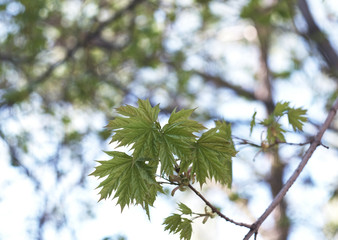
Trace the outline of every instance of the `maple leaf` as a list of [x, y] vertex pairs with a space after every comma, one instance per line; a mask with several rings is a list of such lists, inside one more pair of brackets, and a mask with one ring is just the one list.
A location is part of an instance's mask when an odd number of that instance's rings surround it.
[[305, 117], [307, 110], [300, 108], [296, 108], [290, 107], [290, 102], [278, 102], [273, 113], [274, 116], [281, 116], [285, 114], [287, 114], [289, 123], [292, 125], [294, 131], [298, 131], [296, 130], [302, 131], [303, 123], [307, 121], [307, 118]]
[[191, 239], [192, 231], [192, 222], [191, 220], [186, 218], [182, 218], [183, 220], [180, 225], [178, 229], [179, 232], [180, 230], [180, 239], [190, 240]]
[[158, 116], [159, 111], [160, 113], [159, 104], [154, 107], [152, 107], [148, 99], [144, 100], [139, 99], [137, 103], [139, 107], [138, 108], [128, 105], [117, 108], [117, 112], [122, 115], [129, 117], [137, 117], [148, 120], [149, 122], [153, 122], [157, 121]]
[[179, 210], [183, 213], [181, 214], [190, 215], [193, 213], [191, 209], [186, 205], [182, 203], [180, 203], [178, 204], [179, 208]]
[[166, 218], [163, 224], [166, 225], [165, 230], [169, 230], [169, 233], [176, 233], [180, 232], [180, 239], [190, 240], [191, 239], [192, 231], [192, 227], [191, 225], [192, 221], [186, 218], [182, 218], [181, 215], [177, 214], [174, 214]]
[[163, 225], [166, 225], [165, 230], [169, 230], [169, 233], [176, 233], [176, 231], [181, 223], [182, 219], [181, 220], [181, 215], [177, 214], [172, 214], [172, 215], [166, 218], [165, 219]]
[[174, 155], [176, 155], [179, 159], [183, 161], [189, 157], [190, 157], [192, 143], [196, 141], [196, 136], [193, 134], [205, 128], [204, 126], [197, 122], [193, 120], [188, 119], [194, 110], [193, 109], [176, 111], [176, 109], [174, 109], [167, 123], [161, 131], [162, 133], [160, 145], [159, 155], [161, 163], [161, 172], [170, 175], [174, 170], [175, 162]]
[[139, 107], [137, 108], [129, 105], [118, 108], [117, 112], [125, 117], [118, 116], [107, 125], [107, 128], [115, 132], [112, 138], [111, 142], [115, 142], [115, 141], [119, 143], [118, 147], [123, 146], [127, 146], [131, 145], [134, 150], [133, 154], [134, 158], [145, 157], [156, 158], [158, 154], [158, 150], [159, 148], [158, 144], [158, 140], [160, 136], [159, 132], [160, 126], [157, 120], [158, 114], [160, 110], [158, 105], [152, 108], [148, 100], [139, 100], [138, 103]]
[[290, 108], [288, 112], [288, 118], [289, 122], [292, 126], [294, 131], [298, 131], [296, 130], [302, 131], [303, 123], [307, 121], [307, 117], [305, 117], [307, 110], [300, 108]]
[[121, 207], [121, 211], [126, 205], [133, 204], [140, 204], [146, 211], [149, 217], [148, 207], [153, 205], [158, 191], [163, 192], [162, 188], [155, 180], [154, 170], [149, 165], [145, 163], [144, 159], [138, 159], [136, 160], [132, 157], [122, 152], [115, 151], [106, 152], [113, 159], [106, 161], [98, 161], [101, 165], [97, 166], [95, 171], [89, 175], [96, 176], [100, 178], [106, 177], [97, 188], [102, 188], [99, 193], [101, 196], [99, 201], [110, 197], [115, 192], [113, 198], [118, 198], [117, 202]]
[[231, 140], [231, 131], [230, 126], [223, 122], [216, 122], [216, 127], [211, 129], [204, 133], [202, 135], [197, 141], [194, 146], [194, 149], [192, 157], [192, 173], [196, 173], [196, 178], [201, 186], [205, 183], [207, 178], [213, 179], [217, 182], [231, 186], [232, 178], [232, 166], [231, 159], [236, 153], [233, 144]]
[[290, 109], [289, 104], [290, 106], [290, 102], [286, 102], [288, 101], [284, 102], [279, 102], [277, 103], [273, 112], [272, 115], [277, 116], [282, 116]]

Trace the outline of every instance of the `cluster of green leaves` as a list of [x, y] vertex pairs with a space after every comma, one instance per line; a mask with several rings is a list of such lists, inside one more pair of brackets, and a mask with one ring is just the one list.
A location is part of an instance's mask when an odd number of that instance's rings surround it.
[[[163, 225], [166, 225], [165, 230], [169, 230], [170, 233], [180, 233], [180, 239], [184, 239], [188, 240], [191, 238], [192, 232], [192, 220], [198, 218], [203, 218], [203, 225], [209, 218], [213, 218], [217, 215], [207, 206], [205, 207], [204, 212], [205, 213], [196, 213], [191, 210], [188, 206], [182, 203], [178, 203], [178, 209], [181, 213], [179, 214], [175, 213], [165, 219]], [[189, 218], [183, 217], [183, 215], [186, 215], [191, 218]], [[192, 216], [195, 215], [194, 217]]]
[[184, 181], [171, 181], [172, 176], [191, 176], [202, 186], [210, 178], [224, 185], [231, 186], [232, 178], [232, 158], [236, 153], [231, 137], [231, 125], [218, 121], [215, 127], [203, 133], [195, 134], [205, 129], [203, 125], [189, 118], [194, 110], [192, 109], [177, 111], [173, 110], [167, 123], [162, 128], [157, 118], [160, 111], [159, 105], [152, 107], [148, 100], [138, 100], [138, 108], [129, 105], [118, 107], [117, 112], [121, 115], [108, 123], [107, 128], [114, 133], [111, 142], [117, 142], [119, 147], [124, 146], [131, 147], [132, 155], [117, 151], [105, 152], [113, 158], [108, 161], [99, 161], [100, 164], [91, 175], [101, 178], [107, 177], [100, 184], [100, 200], [108, 198], [114, 193], [114, 198], [118, 198], [118, 203], [122, 209], [130, 204], [140, 204], [146, 211], [149, 217], [149, 206], [152, 206], [158, 193], [163, 191], [161, 184], [157, 180], [157, 175], [176, 185], [183, 183], [187, 185]]
[[[307, 120], [306, 114], [307, 110], [299, 108], [290, 107], [290, 102], [278, 102], [275, 107], [273, 113], [267, 118], [259, 122], [259, 124], [265, 126], [267, 129], [267, 142], [269, 145], [281, 142], [285, 142], [285, 138], [284, 134], [286, 131], [279, 122], [282, 117], [286, 115], [289, 123], [292, 127], [294, 131], [303, 131], [303, 125]], [[256, 111], [252, 118], [250, 125], [250, 133], [252, 132], [253, 128], [256, 124]]]
[[165, 219], [163, 224], [166, 225], [164, 230], [169, 230], [170, 233], [180, 233], [180, 239], [190, 240], [192, 233], [192, 220], [181, 216], [186, 215], [190, 215], [190, 217], [193, 213], [191, 209], [189, 207], [182, 203], [180, 203], [179, 206], [179, 210], [182, 214], [173, 214]]
[[278, 21], [286, 21], [290, 20], [293, 16], [294, 13], [290, 7], [288, 2], [286, 1], [280, 1], [272, 6], [273, 7], [268, 8], [264, 5], [264, 1], [258, 0], [250, 0], [242, 9], [241, 13], [241, 17], [253, 20], [256, 24], [259, 24], [268, 26], [272, 24], [273, 22]]

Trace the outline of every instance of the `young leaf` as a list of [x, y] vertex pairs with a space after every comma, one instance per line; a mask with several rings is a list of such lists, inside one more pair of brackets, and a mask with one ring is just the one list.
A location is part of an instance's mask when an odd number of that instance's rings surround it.
[[182, 218], [183, 220], [180, 225], [179, 227], [180, 235], [180, 239], [190, 240], [191, 239], [192, 231], [192, 224], [191, 226], [192, 221], [191, 220], [186, 218]]
[[193, 214], [192, 213], [192, 211], [189, 207], [182, 203], [179, 203], [179, 210], [180, 210], [182, 214], [189, 215]]
[[173, 148], [173, 144], [170, 140], [163, 136], [162, 139], [160, 146], [159, 153], [159, 158], [161, 162], [161, 174], [171, 175], [174, 172], [175, 168], [175, 159], [171, 149]]
[[172, 113], [169, 119], [167, 124], [163, 127], [160, 142], [160, 146], [159, 155], [161, 163], [161, 173], [164, 174], [171, 175], [174, 169], [174, 158], [173, 154], [175, 154], [179, 159], [183, 160], [189, 158], [191, 153], [191, 147], [192, 143], [196, 141], [196, 137], [193, 133], [201, 130], [205, 128], [204, 126], [193, 120], [188, 119], [194, 109], [189, 110], [182, 110], [177, 113], [175, 109]]
[[236, 152], [234, 148], [233, 144], [231, 140], [231, 133], [230, 126], [225, 123], [221, 122], [216, 122], [216, 127], [211, 129], [204, 133], [202, 135], [197, 141], [194, 147], [192, 158], [192, 173], [196, 173], [196, 178], [198, 182], [202, 185], [205, 183], [207, 178], [214, 178], [215, 181], [225, 185], [231, 186], [232, 178], [231, 157], [235, 156]]
[[144, 100], [139, 99], [138, 102], [138, 108], [128, 105], [117, 108], [118, 113], [127, 117], [138, 117], [142, 119], [145, 119], [150, 122], [155, 122], [157, 119], [159, 111], [160, 113], [159, 104], [154, 107], [151, 106], [149, 101], [148, 99]]
[[290, 102], [278, 102], [276, 105], [274, 110], [273, 113], [274, 116], [281, 116], [285, 114], [289, 109], [289, 106]]
[[165, 219], [163, 225], [166, 225], [165, 230], [169, 230], [170, 233], [176, 233], [180, 232], [180, 239], [189, 240], [191, 239], [192, 231], [192, 227], [191, 225], [192, 221], [186, 218], [182, 218], [179, 214], [173, 214]]
[[250, 136], [252, 134], [253, 128], [256, 124], [255, 118], [257, 113], [256, 111], [255, 111], [252, 117], [252, 119], [250, 123]]
[[303, 123], [307, 121], [307, 117], [305, 117], [307, 110], [300, 108], [290, 108], [288, 112], [288, 118], [289, 122], [292, 126], [294, 131], [298, 131], [296, 130], [302, 131]]
[[110, 161], [98, 161], [102, 165], [97, 166], [95, 171], [89, 175], [96, 176], [100, 178], [107, 177], [104, 181], [103, 180], [97, 188], [102, 188], [100, 192], [101, 197], [99, 201], [110, 197], [113, 191], [115, 191], [114, 198], [118, 198], [118, 203], [121, 207], [122, 211], [126, 205], [133, 204], [140, 204], [147, 212], [149, 217], [148, 207], [153, 205], [158, 191], [163, 192], [162, 187], [156, 182], [153, 168], [148, 165], [141, 159], [135, 160], [130, 156], [124, 153], [116, 151], [107, 152], [107, 154], [113, 157]]
[[139, 107], [137, 108], [127, 105], [128, 106], [123, 106], [117, 109], [117, 112], [127, 117], [123, 117], [117, 116], [114, 120], [110, 121], [107, 127], [115, 132], [112, 138], [111, 142], [117, 141], [120, 144], [117, 146], [126, 146], [131, 145], [134, 150], [133, 157], [136, 159], [140, 157], [144, 157], [157, 158], [159, 146], [158, 145], [160, 136], [159, 132], [161, 127], [157, 121], [158, 114], [160, 110], [158, 105], [152, 108], [148, 100], [138, 100]]
[[182, 220], [181, 215], [177, 214], [174, 214], [166, 218], [165, 219], [163, 225], [167, 225], [165, 226], [165, 230], [169, 230], [169, 233], [177, 233], [177, 228], [178, 230]]

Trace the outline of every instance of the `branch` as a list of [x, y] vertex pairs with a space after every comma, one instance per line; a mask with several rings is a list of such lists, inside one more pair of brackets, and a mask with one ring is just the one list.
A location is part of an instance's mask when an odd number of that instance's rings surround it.
[[250, 228], [251, 228], [251, 225], [245, 223], [237, 222], [227, 217], [223, 214], [213, 205], [198, 191], [190, 184], [187, 186], [198, 196], [204, 201], [206, 205], [210, 207], [214, 213], [218, 214], [219, 216], [227, 221], [239, 226]]
[[194, 73], [209, 81], [213, 82], [216, 86], [220, 87], [224, 87], [233, 90], [238, 95], [249, 99], [252, 100], [261, 100], [257, 98], [253, 92], [246, 90], [240, 86], [238, 85], [236, 85], [226, 81], [219, 77], [210, 75], [199, 71], [197, 70], [193, 70], [193, 74]]
[[324, 59], [328, 66], [331, 72], [335, 78], [338, 78], [338, 55], [334, 48], [326, 36], [325, 33], [322, 32], [317, 24], [314, 19], [309, 9], [309, 7], [306, 0], [299, 0], [298, 2], [298, 6], [307, 24], [307, 31], [304, 35], [308, 38], [315, 42], [318, 50]]
[[321, 142], [323, 135], [328, 128], [337, 112], [338, 108], [338, 97], [330, 110], [326, 119], [310, 146], [304, 155], [300, 163], [291, 176], [287, 181], [283, 187], [273, 200], [270, 205], [251, 227], [251, 229], [248, 233], [243, 240], [248, 240], [253, 234], [257, 233], [260, 226], [282, 200], [290, 188], [298, 177], [316, 149], [320, 145], [322, 145]]
[[0, 60], [2, 61], [6, 61], [11, 63], [15, 65], [31, 61], [32, 59], [32, 57], [22, 56], [17, 56], [4, 52], [0, 52]]
[[86, 40], [87, 42], [100, 35], [100, 34], [104, 28], [110, 24], [126, 14], [126, 12], [128, 12], [134, 9], [136, 6], [141, 4], [145, 0], [133, 0], [123, 9], [122, 9], [105, 21], [101, 22], [95, 30], [91, 32], [87, 35]]

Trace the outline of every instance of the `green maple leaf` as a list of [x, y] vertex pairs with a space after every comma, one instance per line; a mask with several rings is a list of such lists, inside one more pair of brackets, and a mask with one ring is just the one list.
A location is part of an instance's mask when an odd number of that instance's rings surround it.
[[298, 131], [296, 130], [302, 131], [303, 125], [303, 123], [307, 121], [307, 117], [305, 117], [307, 110], [300, 108], [290, 108], [288, 112], [288, 118], [289, 122], [292, 126], [294, 131]]
[[286, 102], [288, 101], [284, 102], [278, 102], [276, 105], [274, 110], [272, 114], [275, 116], [283, 116], [290, 108], [290, 102]]
[[190, 219], [184, 218], [183, 219], [183, 220], [180, 225], [179, 227], [180, 235], [180, 239], [190, 240], [191, 239], [192, 231], [192, 224], [191, 226], [192, 221]]
[[225, 185], [231, 186], [232, 178], [232, 164], [231, 159], [236, 153], [234, 146], [231, 139], [231, 130], [230, 126], [223, 122], [216, 122], [216, 127], [211, 129], [204, 133], [202, 135], [197, 141], [194, 146], [194, 149], [192, 157], [192, 173], [196, 173], [196, 178], [198, 182], [202, 185], [205, 183], [207, 178], [214, 179], [215, 181]]
[[182, 220], [181, 215], [177, 214], [174, 214], [164, 219], [163, 225], [167, 225], [165, 226], [165, 230], [169, 230], [169, 233], [176, 233], [176, 232], [180, 225]]
[[181, 214], [190, 215], [193, 213], [191, 209], [186, 205], [182, 203], [180, 203], [178, 204], [179, 208], [179, 210], [183, 213]]
[[305, 117], [307, 110], [300, 108], [294, 108], [290, 107], [290, 103], [288, 102], [278, 102], [273, 113], [274, 116], [281, 116], [287, 113], [289, 122], [292, 126], [294, 131], [298, 131], [296, 130], [302, 131], [303, 123], [307, 121], [307, 118]]
[[196, 136], [193, 134], [205, 128], [204, 126], [193, 120], [188, 119], [194, 110], [193, 109], [183, 110], [176, 112], [176, 109], [174, 109], [167, 123], [161, 131], [162, 133], [161, 137], [159, 155], [161, 163], [161, 172], [170, 175], [174, 170], [175, 163], [174, 154], [182, 161], [190, 157], [192, 143], [196, 141]]
[[174, 172], [175, 168], [175, 164], [176, 162], [173, 154], [171, 150], [171, 148], [170, 141], [163, 137], [160, 145], [159, 156], [159, 158], [161, 162], [161, 174], [165, 174], [170, 175]]
[[125, 116], [130, 117], [137, 117], [148, 120], [150, 122], [154, 122], [156, 121], [158, 117], [158, 113], [160, 112], [159, 105], [157, 105], [154, 107], [151, 106], [149, 101], [148, 99], [144, 100], [139, 99], [137, 103], [138, 103], [139, 107], [138, 108], [128, 105], [119, 107], [117, 110], [118, 113]]
[[191, 225], [192, 221], [186, 218], [182, 218], [179, 214], [174, 214], [166, 218], [163, 224], [166, 225], [165, 230], [169, 230], [170, 233], [176, 233], [180, 232], [180, 239], [189, 240], [191, 239], [192, 231], [192, 227]]
[[121, 207], [121, 211], [126, 205], [133, 204], [140, 204], [146, 211], [149, 217], [149, 206], [152, 206], [158, 191], [163, 192], [162, 187], [156, 182], [153, 168], [144, 162], [145, 159], [138, 159], [136, 160], [132, 157], [122, 152], [112, 151], [106, 153], [113, 158], [107, 161], [98, 161], [102, 165], [97, 166], [95, 171], [89, 175], [96, 176], [100, 178], [106, 177], [106, 179], [101, 182], [98, 188], [102, 188], [99, 193], [101, 196], [99, 201], [110, 197], [114, 193], [114, 198], [118, 198], [117, 202]]
[[129, 105], [118, 108], [117, 112], [125, 117], [118, 116], [107, 125], [107, 128], [115, 132], [112, 138], [111, 143], [116, 141], [120, 144], [117, 146], [127, 146], [131, 145], [134, 150], [133, 154], [134, 158], [144, 157], [157, 158], [159, 146], [158, 145], [160, 136], [159, 132], [160, 126], [157, 120], [159, 111], [160, 111], [159, 106], [151, 107], [149, 100], [139, 100], [138, 103], [139, 107], [137, 108]]

